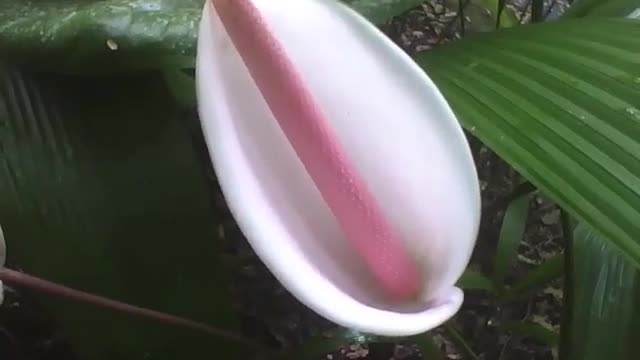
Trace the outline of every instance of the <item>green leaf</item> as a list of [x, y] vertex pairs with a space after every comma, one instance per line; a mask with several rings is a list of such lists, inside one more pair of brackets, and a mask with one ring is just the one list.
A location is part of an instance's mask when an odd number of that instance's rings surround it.
[[417, 60], [439, 87], [466, 129], [477, 137], [515, 168], [519, 173], [579, 220], [589, 223], [623, 250], [636, 264], [640, 264], [640, 190], [640, 44], [640, 21], [628, 19], [591, 19], [567, 20], [520, 26], [464, 39], [419, 55]]
[[405, 12], [416, 6], [426, 2], [423, 0], [341, 0], [371, 21], [378, 24], [384, 23], [392, 18]]
[[[204, 0], [111, 0], [103, 1], [61, 0], [23, 1], [0, 0], [0, 46], [3, 50], [3, 56], [37, 67], [56, 67], [56, 70], [74, 72], [88, 71], [95, 72], [110, 72], [124, 68], [158, 68], [166, 66], [192, 67], [196, 49], [197, 31]], [[41, 61], [46, 56], [47, 62]]]
[[[232, 330], [237, 326], [226, 290], [226, 273], [217, 258], [221, 245], [217, 238], [217, 215], [209, 200], [212, 189], [208, 188], [188, 135], [180, 122], [181, 114], [158, 74], [140, 74], [127, 76], [87, 77], [36, 75], [0, 64], [0, 215], [10, 257], [26, 272], [80, 290]], [[99, 360], [118, 359], [243, 358], [244, 349], [232, 342], [94, 307], [39, 294], [37, 298], [56, 316], [64, 336], [68, 337], [81, 358]]]
[[[197, 44], [198, 28], [205, 0], [0, 0], [0, 46], [4, 57], [21, 64], [41, 69], [75, 74], [82, 73], [108, 73], [140, 69], [193, 68]], [[419, 0], [342, 0], [374, 23], [380, 24], [424, 2]]]
[[503, 17], [502, 16], [505, 11], [506, 5], [506, 0], [497, 0], [496, 24], [496, 28], [499, 28], [505, 25], [501, 22], [503, 21]]
[[573, 254], [572, 258], [573, 264], [571, 268], [573, 279], [573, 302], [565, 305], [570, 307], [572, 321], [568, 324], [563, 324], [562, 331], [568, 331], [571, 339], [568, 360], [587, 360], [604, 359], [629, 360], [637, 358], [637, 335], [640, 331], [640, 312], [637, 305], [640, 301], [640, 279], [638, 271], [618, 250], [586, 224], [579, 223], [574, 233]]
[[567, 18], [592, 17], [603, 17], [624, 16], [628, 16], [633, 13], [639, 13], [635, 17], [640, 16], [640, 0], [575, 0], [563, 16]]
[[490, 279], [479, 272], [470, 268], [467, 268], [457, 283], [456, 286], [466, 290], [482, 290], [493, 291], [494, 289], [493, 283]]
[[197, 101], [195, 81], [195, 75], [190, 75], [186, 69], [173, 68], [169, 68], [162, 71], [163, 76], [167, 87], [180, 107], [184, 109], [194, 109], [197, 105]]
[[522, 241], [528, 216], [530, 198], [529, 194], [514, 199], [509, 205], [505, 213], [500, 231], [494, 262], [493, 282], [498, 289], [504, 287], [504, 280], [516, 259], [518, 247]]

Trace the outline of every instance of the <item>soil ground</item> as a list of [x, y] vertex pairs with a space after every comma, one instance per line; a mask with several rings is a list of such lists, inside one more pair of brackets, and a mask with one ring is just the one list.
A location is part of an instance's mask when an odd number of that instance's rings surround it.
[[[240, 262], [239, 271], [234, 273], [237, 308], [250, 335], [259, 336], [280, 347], [292, 347], [300, 344], [311, 336], [329, 336], [339, 330], [334, 325], [314, 314], [288, 294], [271, 275], [241, 236], [220, 195], [216, 201], [224, 220], [220, 225], [233, 241], [228, 249]], [[555, 350], [530, 338], [516, 335], [494, 326], [501, 321], [532, 321], [550, 329], [558, 329], [562, 297], [562, 281], [556, 281], [528, 297], [499, 306], [489, 294], [481, 291], [467, 291], [463, 308], [450, 323], [468, 343], [477, 359], [526, 360], [540, 360], [553, 359]], [[470, 6], [463, 15], [468, 20], [462, 29], [456, 1], [438, 0], [420, 5], [382, 27], [385, 32], [410, 54], [424, 51], [464, 36], [464, 32], [491, 30], [492, 24], [484, 7]], [[49, 315], [41, 311], [33, 300], [22, 297], [18, 292], [8, 289], [5, 303], [0, 309], [0, 359], [41, 360], [75, 359], [63, 340], [59, 340]], [[519, 180], [518, 174], [491, 151], [474, 138], [469, 137], [480, 176], [484, 211], [479, 239], [471, 264], [482, 271], [489, 271], [505, 208]], [[518, 259], [508, 280], [512, 281], [543, 262], [563, 251], [558, 208], [544, 197], [537, 195], [532, 199], [525, 235], [519, 249]], [[400, 360], [421, 359], [422, 355], [414, 344], [406, 343], [359, 344], [355, 342], [318, 357], [317, 360], [359, 359]], [[473, 359], [472, 355], [443, 327], [434, 331], [436, 341], [447, 359]], [[528, 21], [527, 0], [513, 0], [508, 4], [524, 22]], [[547, 1], [545, 12], [551, 17], [559, 16], [568, 4], [562, 1]]]

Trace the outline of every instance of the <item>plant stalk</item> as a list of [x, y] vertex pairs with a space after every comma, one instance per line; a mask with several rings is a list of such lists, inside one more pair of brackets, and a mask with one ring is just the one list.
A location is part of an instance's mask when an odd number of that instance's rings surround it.
[[0, 268], [0, 280], [18, 286], [70, 300], [91, 304], [100, 307], [131, 315], [140, 318], [144, 318], [169, 325], [190, 329], [226, 339], [246, 345], [256, 346], [256, 344], [243, 336], [230, 331], [216, 328], [199, 322], [153, 310], [147, 309], [77, 290], [49, 281], [17, 271], [6, 268]]

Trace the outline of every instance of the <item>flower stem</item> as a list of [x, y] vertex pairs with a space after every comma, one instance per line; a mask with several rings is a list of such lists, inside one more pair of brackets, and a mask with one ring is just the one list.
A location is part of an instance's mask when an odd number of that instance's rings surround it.
[[7, 268], [0, 268], [0, 280], [7, 282], [7, 283], [70, 300], [89, 304], [142, 318], [144, 318], [169, 325], [185, 328], [205, 333], [214, 336], [223, 338], [246, 345], [255, 346], [256, 344], [240, 335], [226, 330], [216, 328], [208, 325], [184, 318], [136, 306], [99, 296], [66, 287], [59, 284]]

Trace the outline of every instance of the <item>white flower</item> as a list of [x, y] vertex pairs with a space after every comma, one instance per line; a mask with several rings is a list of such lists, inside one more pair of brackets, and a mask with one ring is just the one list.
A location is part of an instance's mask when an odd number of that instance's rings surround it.
[[212, 0], [205, 5], [199, 36], [197, 63], [197, 91], [201, 123], [217, 177], [234, 218], [261, 260], [287, 289], [308, 307], [337, 324], [364, 332], [390, 336], [405, 336], [421, 333], [442, 324], [460, 309], [464, 293], [454, 285], [467, 265], [474, 246], [480, 218], [480, 193], [474, 163], [461, 127], [439, 90], [416, 64], [371, 23], [336, 0]]

